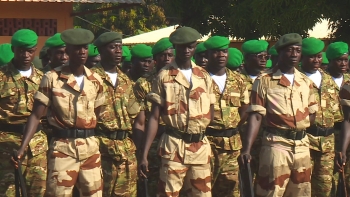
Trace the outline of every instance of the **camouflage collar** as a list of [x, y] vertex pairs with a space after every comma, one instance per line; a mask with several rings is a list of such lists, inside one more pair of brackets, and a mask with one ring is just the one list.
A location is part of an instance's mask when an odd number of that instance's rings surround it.
[[[272, 79], [274, 79], [279, 80], [279, 84], [283, 86], [287, 87], [291, 85], [289, 80], [285, 77], [279, 68], [277, 68], [272, 70]], [[308, 80], [306, 76], [301, 73], [301, 72], [294, 68], [294, 85], [296, 86], [300, 86], [300, 83], [302, 83]]]
[[[39, 71], [35, 68], [33, 63], [31, 63], [31, 66], [32, 72], [29, 78], [25, 78], [32, 81], [37, 84], [40, 84], [41, 79], [42, 75]], [[6, 64], [8, 65], [7, 68], [8, 71], [12, 73], [11, 74], [13, 78], [15, 81], [19, 81], [22, 77], [22, 76], [18, 70], [15, 67], [11, 61], [10, 63]]]
[[[90, 69], [96, 73], [101, 76], [101, 78], [109, 82], [112, 87], [113, 85], [113, 84], [111, 80], [107, 74], [106, 74], [104, 69], [100, 63], [100, 62], [92, 68]], [[124, 84], [128, 82], [129, 80], [129, 78], [122, 72], [118, 66], [117, 65], [116, 71], [117, 69], [117, 80], [116, 85], [122, 83]]]

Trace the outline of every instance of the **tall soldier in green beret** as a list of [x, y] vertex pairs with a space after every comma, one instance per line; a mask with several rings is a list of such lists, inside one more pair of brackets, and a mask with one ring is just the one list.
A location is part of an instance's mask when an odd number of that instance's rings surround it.
[[241, 51], [236, 48], [229, 48], [228, 51], [228, 58], [226, 67], [233, 71], [241, 72], [240, 71], [243, 61], [243, 55]]
[[69, 58], [66, 52], [66, 44], [62, 41], [61, 37], [61, 33], [56, 33], [55, 35], [47, 39], [47, 40], [45, 43], [45, 47], [47, 47], [47, 54], [50, 60], [48, 64], [47, 65], [43, 65], [44, 67], [43, 72], [45, 73], [53, 69], [66, 64], [67, 63]]
[[104, 197], [136, 197], [137, 166], [136, 155], [136, 148], [134, 143], [131, 139], [132, 129], [132, 124], [126, 109], [132, 87], [132, 81], [121, 71], [119, 66], [122, 60], [122, 34], [115, 32], [107, 32], [102, 34], [95, 40], [94, 44], [101, 56], [101, 60], [92, 70], [103, 78], [103, 84], [104, 94], [106, 98], [105, 103], [105, 108], [101, 110], [100, 117], [97, 124], [96, 133], [100, 142], [100, 148], [104, 183], [103, 194]]
[[131, 50], [131, 58], [132, 66], [128, 74], [129, 78], [135, 83], [138, 79], [146, 74], [151, 71], [152, 71], [153, 67], [152, 68], [153, 62], [152, 47], [148, 46], [144, 44], [136, 44]]
[[99, 54], [98, 50], [95, 45], [91, 44], [89, 44], [88, 49], [88, 58], [85, 64], [86, 67], [91, 68], [97, 65], [101, 60], [100, 54]]
[[39, 59], [41, 60], [42, 65], [47, 66], [45, 65], [49, 64], [50, 60], [49, 55], [48, 57], [47, 50], [49, 48], [44, 45], [40, 51], [39, 55]]
[[[15, 196], [15, 188], [14, 169], [10, 162], [9, 162], [14, 149], [18, 150], [22, 142], [22, 137], [27, 120], [33, 108], [34, 95], [39, 88], [40, 81], [43, 75], [42, 72], [35, 68], [32, 63], [37, 47], [38, 36], [34, 31], [27, 29], [22, 29], [15, 32], [11, 40], [12, 48], [14, 55], [13, 59], [6, 65], [0, 68], [0, 115], [0, 162], [0, 196]], [[22, 171], [24, 171], [24, 175], [27, 191], [29, 196], [42, 197], [45, 191], [47, 170], [47, 154], [48, 146], [46, 134], [42, 130], [41, 124], [39, 125], [34, 135], [23, 148], [23, 163]]]
[[302, 49], [301, 72], [305, 74], [313, 83], [313, 90], [318, 106], [318, 110], [316, 113], [315, 123], [306, 130], [310, 143], [310, 154], [313, 167], [311, 181], [311, 196], [318, 197], [327, 197], [331, 196], [334, 161], [334, 131], [333, 127], [335, 119], [334, 115], [339, 109], [339, 101], [338, 96], [336, 93], [337, 86], [331, 76], [323, 71], [320, 67], [322, 60], [322, 51], [325, 45], [322, 40], [311, 37], [303, 39], [302, 44]]
[[213, 89], [216, 99], [214, 106], [214, 119], [206, 129], [206, 134], [211, 145], [213, 156], [211, 159], [212, 169], [212, 196], [219, 196], [236, 197], [240, 196], [239, 191], [239, 177], [238, 179], [239, 167], [237, 161], [240, 151], [242, 147], [240, 135], [238, 127], [246, 120], [246, 112], [249, 101], [248, 92], [240, 73], [232, 71], [226, 68], [228, 57], [228, 47], [230, 42], [228, 38], [219, 36], [213, 36], [203, 43], [207, 50], [207, 57], [208, 59], [207, 70], [213, 80]]
[[[94, 36], [92, 32], [85, 29], [80, 28], [76, 29], [69, 29], [62, 32], [61, 38], [66, 44], [66, 51], [70, 58], [68, 64], [51, 70], [44, 75], [41, 81], [39, 88], [34, 97], [34, 106], [25, 129], [22, 143], [18, 153], [18, 158], [22, 159], [25, 148], [29, 142], [33, 135], [41, 117], [46, 114], [49, 123], [53, 131], [53, 138], [50, 144], [50, 150], [48, 158], [48, 165], [47, 184], [45, 196], [72, 196], [72, 190], [75, 184], [79, 188], [81, 196], [101, 197], [103, 181], [101, 171], [101, 156], [99, 150], [99, 141], [94, 137], [95, 133], [94, 131], [100, 110], [101, 106], [104, 105], [105, 99], [103, 92], [102, 80], [98, 74], [92, 72], [84, 66], [88, 52], [88, 44], [93, 41]], [[13, 160], [16, 166], [18, 164]]]
[[268, 54], [272, 56], [271, 57], [270, 60], [272, 61], [272, 65], [271, 68], [275, 67], [278, 61], [278, 54], [276, 48], [275, 50], [275, 46], [273, 46], [268, 50]]
[[262, 145], [260, 151], [258, 176], [255, 196], [273, 197], [292, 196], [311, 196], [311, 186], [310, 182], [311, 174], [311, 162], [309, 146], [309, 141], [305, 131], [309, 127], [313, 124], [318, 106], [313, 89], [313, 82], [295, 68], [299, 63], [301, 57], [302, 47], [302, 39], [300, 35], [295, 33], [291, 33], [282, 36], [275, 45], [279, 55], [278, 67], [273, 68], [262, 74], [255, 80], [251, 94], [250, 101], [250, 105], [247, 111], [249, 113], [248, 122], [248, 128], [243, 139], [243, 147], [238, 161], [244, 163], [242, 156], [250, 157], [251, 148], [259, 131], [261, 124], [263, 124], [264, 130], [261, 140]]
[[141, 175], [144, 176], [148, 170], [148, 153], [151, 145], [157, 133], [159, 122], [159, 118], [161, 117], [167, 128], [165, 132], [160, 138], [159, 143], [158, 153], [161, 158], [160, 180], [158, 186], [158, 192], [157, 196], [179, 196], [180, 189], [184, 186], [184, 190], [188, 196], [207, 197], [211, 197], [211, 184], [210, 161], [211, 150], [210, 143], [204, 133], [206, 128], [209, 124], [213, 117], [213, 105], [215, 102], [215, 96], [213, 93], [212, 80], [206, 71], [192, 62], [191, 59], [194, 53], [200, 34], [195, 29], [188, 27], [181, 27], [172, 33], [169, 38], [176, 50], [175, 60], [167, 66], [163, 67], [152, 84], [151, 92], [147, 95], [147, 99], [152, 103], [151, 114], [148, 121], [147, 134], [140, 170]]
[[5, 43], [0, 45], [0, 67], [5, 65], [7, 64], [13, 59], [14, 55], [14, 54], [12, 50], [12, 45], [8, 43]]
[[[147, 76], [139, 78], [135, 84], [133, 88], [133, 92], [140, 110], [136, 111], [129, 110], [130, 115], [133, 116], [137, 115], [134, 122], [133, 129], [134, 130], [133, 134], [134, 134], [133, 138], [137, 147], [139, 159], [141, 159], [143, 146], [143, 139], [146, 137], [145, 132], [145, 128], [149, 117], [151, 112], [152, 102], [146, 98], [147, 94], [151, 91], [152, 84], [155, 80], [157, 76], [159, 71], [165, 66], [169, 64], [173, 61], [174, 57], [173, 52], [174, 52], [173, 45], [170, 41], [168, 37], [158, 40], [152, 49], [152, 52], [155, 63], [155, 69]], [[148, 155], [149, 166], [148, 179], [148, 191], [150, 196], [156, 196], [157, 189], [155, 190], [158, 184], [159, 178], [160, 162], [160, 158], [157, 151], [159, 141], [161, 137], [165, 130], [165, 126], [162, 120], [160, 119], [157, 133], [155, 138], [150, 148]], [[137, 191], [141, 194], [144, 195], [144, 191]], [[129, 106], [130, 109], [134, 106]]]
[[124, 73], [128, 75], [129, 72], [132, 66], [131, 59], [131, 55], [130, 50], [128, 46], [123, 46], [122, 48], [123, 52], [122, 59], [121, 69]]
[[206, 56], [206, 52], [207, 50], [205, 47], [204, 42], [199, 43], [196, 47], [196, 48], [194, 56], [195, 61], [196, 65], [200, 66], [204, 68], [206, 67], [208, 60]]

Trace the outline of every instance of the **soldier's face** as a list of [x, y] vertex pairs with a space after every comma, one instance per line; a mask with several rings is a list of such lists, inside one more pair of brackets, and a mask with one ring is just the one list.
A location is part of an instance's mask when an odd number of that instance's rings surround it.
[[84, 65], [87, 59], [88, 55], [88, 45], [67, 45], [66, 48], [66, 53], [67, 53], [69, 57], [69, 61], [74, 64], [80, 65]]
[[331, 68], [335, 70], [336, 72], [341, 73], [346, 73], [348, 69], [348, 54], [345, 54], [340, 57], [330, 61], [330, 64], [329, 64]]
[[69, 58], [66, 52], [66, 47], [62, 47], [58, 48], [54, 48], [48, 49], [48, 54], [50, 58], [50, 61], [53, 65], [58, 67], [59, 66], [65, 65], [68, 61]]
[[181, 61], [185, 62], [186, 61], [190, 61], [192, 57], [194, 54], [197, 43], [198, 42], [194, 42], [192, 43], [191, 43], [175, 45], [176, 54], [176, 58]]
[[267, 52], [260, 52], [262, 53], [254, 54], [247, 54], [245, 57], [245, 62], [246, 66], [250, 67], [250, 69], [259, 70], [261, 71], [262, 70], [266, 69], [266, 64], [268, 59], [270, 59], [270, 54], [269, 56]]
[[222, 50], [208, 50], [208, 64], [211, 65], [218, 67], [226, 67], [227, 63], [228, 55], [228, 50], [226, 49]]
[[169, 64], [173, 61], [174, 56], [173, 51], [175, 50], [171, 49], [168, 49], [164, 51], [163, 52], [156, 55], [155, 54], [155, 59], [157, 66], [159, 69]]
[[86, 67], [91, 68], [93, 67], [101, 61], [101, 59], [100, 55], [99, 55], [92, 57], [88, 57], [86, 62], [85, 65]]
[[19, 66], [30, 66], [33, 60], [34, 60], [36, 49], [37, 51], [37, 47], [28, 48], [20, 47], [12, 47], [12, 49], [14, 53], [14, 59], [17, 64], [19, 64]]
[[115, 65], [120, 64], [122, 60], [122, 43], [120, 42], [113, 42], [101, 47], [98, 49], [100, 53], [101, 57], [102, 60], [108, 62], [109, 62]]
[[208, 61], [206, 52], [201, 52], [203, 53], [198, 53], [194, 55], [196, 65], [200, 66], [204, 68], [206, 67]]
[[281, 64], [281, 66], [294, 67], [298, 66], [299, 62], [300, 62], [301, 56], [302, 47], [299, 45], [292, 45], [286, 47], [280, 51], [279, 52], [279, 61]]
[[134, 67], [134, 71], [139, 72], [141, 72], [143, 74], [148, 72], [153, 69], [153, 59], [151, 58], [145, 58], [141, 59], [137, 58], [133, 58], [133, 61], [132, 62]]
[[321, 67], [322, 59], [322, 52], [319, 53], [314, 55], [307, 56], [303, 56], [302, 59], [302, 65], [303, 69], [307, 72], [309, 71], [314, 72]]

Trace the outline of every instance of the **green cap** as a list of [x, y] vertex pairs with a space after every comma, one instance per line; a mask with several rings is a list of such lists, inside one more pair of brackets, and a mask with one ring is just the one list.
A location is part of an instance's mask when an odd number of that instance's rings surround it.
[[133, 57], [142, 58], [148, 58], [153, 56], [152, 51], [152, 47], [148, 46], [144, 44], [138, 44], [134, 46], [131, 50], [131, 54]]
[[270, 55], [274, 55], [277, 56], [278, 54], [277, 50], [276, 49], [274, 44], [268, 51], [268, 52]]
[[269, 45], [267, 41], [263, 40], [250, 40], [243, 43], [242, 48], [243, 53], [248, 54], [256, 54], [265, 51], [267, 51], [268, 45]]
[[97, 47], [103, 46], [114, 41], [118, 42], [122, 42], [122, 34], [117, 32], [106, 32], [102, 34], [94, 41], [94, 45]]
[[[329, 63], [328, 59], [326, 55], [326, 52], [322, 52], [322, 64], [329, 64]], [[350, 56], [349, 55], [349, 57], [350, 57]]]
[[198, 31], [190, 27], [182, 27], [175, 30], [175, 31], [170, 34], [169, 38], [171, 43], [176, 44], [182, 44], [191, 43], [196, 41], [201, 38], [201, 36]]
[[125, 57], [124, 60], [124, 62], [130, 62], [131, 60], [131, 56], [132, 58], [131, 53], [130, 55]]
[[40, 59], [43, 59], [47, 54], [48, 47], [44, 46], [40, 51], [39, 56]]
[[152, 54], [155, 55], [160, 53], [170, 48], [173, 48], [173, 44], [170, 41], [168, 37], [164, 37], [166, 38], [162, 38], [156, 42], [152, 49]]
[[66, 30], [61, 33], [61, 38], [66, 44], [73, 45], [84, 45], [89, 44], [93, 41], [94, 37], [94, 34], [89, 30], [81, 28], [77, 28], [73, 29], [70, 29]]
[[311, 56], [309, 55], [314, 55], [318, 53], [322, 52], [322, 49], [323, 51], [325, 45], [323, 41], [319, 39], [312, 37], [308, 38], [304, 38], [302, 41], [302, 55]]
[[229, 48], [228, 51], [228, 56], [227, 67], [230, 68], [236, 68], [240, 66], [242, 64], [243, 60], [243, 55], [241, 51], [236, 48]]
[[197, 44], [195, 51], [195, 54], [201, 53], [206, 51], [207, 50], [204, 44], [204, 42], [200, 42], [202, 43]]
[[228, 49], [230, 42], [228, 38], [227, 37], [219, 36], [213, 36], [204, 42], [204, 44], [205, 48], [209, 50], [219, 50]]
[[282, 36], [280, 38], [275, 45], [276, 50], [278, 51], [287, 46], [294, 45], [302, 45], [302, 38], [299, 34], [295, 33], [290, 33]]
[[11, 48], [12, 45], [8, 43], [4, 43], [6, 44], [1, 44], [0, 47], [0, 66], [2, 66], [8, 63], [13, 59], [14, 55], [14, 54]]
[[329, 60], [335, 59], [341, 57], [343, 55], [348, 53], [349, 49], [348, 50], [348, 45], [344, 42], [334, 42], [329, 45], [326, 51], [326, 56], [328, 59]]
[[37, 34], [33, 31], [29, 29], [20, 29], [13, 34], [11, 41], [12, 46], [16, 47], [20, 47], [31, 48], [36, 46], [37, 44], [38, 38]]
[[272, 66], [272, 61], [271, 60], [267, 60], [266, 64], [266, 68], [271, 68]]
[[41, 60], [40, 61], [39, 57], [35, 56], [32, 62], [35, 68], [39, 69], [40, 70], [44, 69], [43, 68], [43, 66]]
[[91, 44], [89, 44], [88, 47], [88, 57], [94, 57], [98, 55], [99, 55], [99, 53], [95, 45]]
[[126, 46], [122, 46], [122, 57], [124, 57], [131, 56], [130, 51], [130, 49]]
[[61, 38], [61, 33], [56, 33], [55, 35], [47, 39], [45, 43], [45, 46], [49, 48], [57, 47], [61, 47], [65, 46], [65, 44]]

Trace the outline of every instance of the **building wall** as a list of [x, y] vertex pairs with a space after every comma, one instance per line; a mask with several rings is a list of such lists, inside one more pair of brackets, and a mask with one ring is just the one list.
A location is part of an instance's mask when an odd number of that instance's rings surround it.
[[[51, 2], [53, 3], [45, 2], [0, 2], [0, 19], [8, 18], [39, 19], [57, 19], [57, 32], [61, 32], [66, 29], [73, 27], [73, 17], [69, 17], [73, 10], [73, 3], [59, 3]], [[46, 40], [49, 36], [39, 36], [38, 45], [38, 50], [36, 54], [38, 56], [41, 48], [44, 44]], [[11, 36], [0, 36], [0, 43], [10, 43]]]

